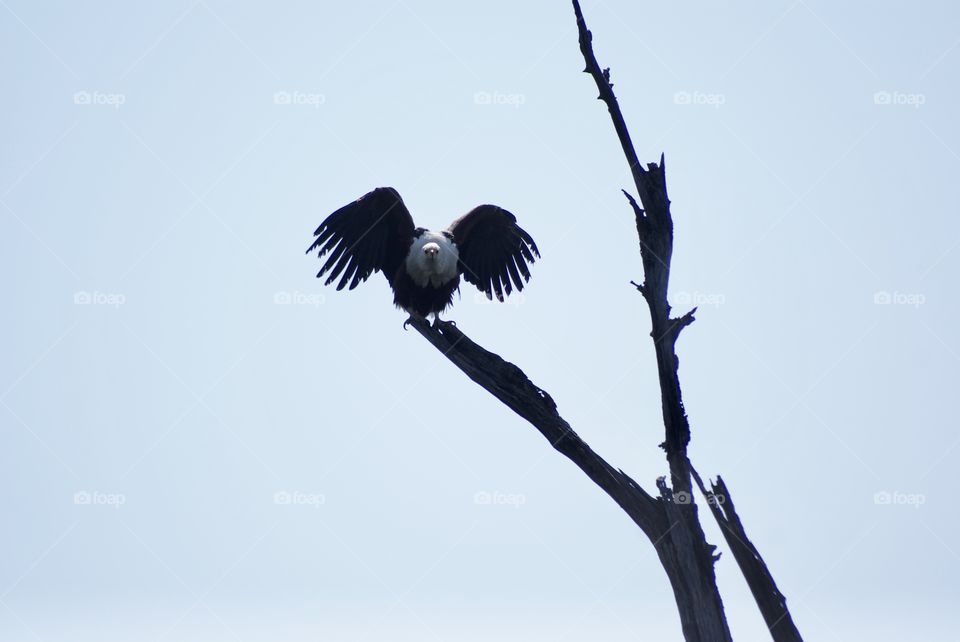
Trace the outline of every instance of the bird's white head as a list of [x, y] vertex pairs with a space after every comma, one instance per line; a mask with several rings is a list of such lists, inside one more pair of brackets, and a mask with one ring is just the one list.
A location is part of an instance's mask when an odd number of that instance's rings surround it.
[[408, 273], [417, 285], [425, 288], [428, 284], [437, 287], [458, 276], [458, 251], [455, 244], [442, 233], [425, 231], [413, 242], [406, 260], [406, 268]]

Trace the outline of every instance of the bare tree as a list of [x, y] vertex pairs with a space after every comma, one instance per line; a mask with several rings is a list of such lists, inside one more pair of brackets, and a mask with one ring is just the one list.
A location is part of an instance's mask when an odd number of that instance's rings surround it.
[[673, 318], [667, 297], [673, 242], [673, 226], [666, 186], [664, 156], [658, 163], [640, 164], [612, 86], [609, 69], [601, 69], [593, 52], [592, 33], [588, 30], [578, 1], [573, 0], [585, 70], [594, 80], [609, 113], [630, 168], [639, 201], [623, 189], [636, 220], [644, 278], [642, 284], [632, 283], [648, 304], [660, 386], [665, 435], [663, 443], [670, 475], [657, 479], [655, 497], [592, 450], [559, 414], [555, 403], [547, 392], [533, 384], [520, 368], [475, 343], [452, 324], [429, 325], [425, 320], [412, 323], [416, 329], [470, 378], [534, 426], [555, 449], [567, 457], [612, 498], [642, 530], [654, 546], [671, 585], [679, 611], [684, 638], [689, 642], [720, 642], [732, 640], [715, 576], [716, 547], [706, 542], [692, 488], [695, 483], [705, 499], [756, 600], [773, 639], [779, 642], [802, 641], [785, 602], [760, 554], [748, 538], [728, 490], [721, 477], [707, 489], [687, 456], [691, 428], [683, 406], [675, 344], [682, 330], [693, 322], [695, 309]]

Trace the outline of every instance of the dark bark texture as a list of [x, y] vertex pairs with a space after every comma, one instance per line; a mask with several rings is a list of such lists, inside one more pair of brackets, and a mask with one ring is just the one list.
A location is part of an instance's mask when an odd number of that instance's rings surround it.
[[704, 495], [730, 549], [750, 588], [773, 639], [779, 642], [802, 642], [802, 638], [792, 619], [786, 604], [786, 599], [779, 590], [774, 579], [759, 552], [749, 539], [738, 515], [732, 498], [722, 478], [718, 476], [716, 482], [711, 483], [711, 488], [707, 490], [697, 472], [692, 470], [695, 481]]

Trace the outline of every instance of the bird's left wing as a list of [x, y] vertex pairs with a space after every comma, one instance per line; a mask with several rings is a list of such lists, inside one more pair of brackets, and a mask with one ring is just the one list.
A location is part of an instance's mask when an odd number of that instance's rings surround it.
[[413, 240], [414, 223], [398, 192], [391, 187], [381, 187], [370, 192], [359, 199], [337, 210], [324, 220], [314, 233], [315, 240], [307, 251], [309, 253], [319, 248], [318, 256], [322, 258], [329, 252], [329, 256], [317, 275], [318, 279], [329, 272], [325, 285], [329, 285], [343, 273], [336, 290], [342, 290], [349, 282], [349, 289], [353, 289], [375, 271], [382, 271], [391, 284]]
[[540, 256], [536, 244], [528, 233], [517, 225], [515, 216], [504, 209], [494, 205], [480, 205], [452, 223], [447, 231], [452, 234], [459, 253], [460, 268], [464, 278], [485, 293], [489, 299], [495, 296], [500, 301], [504, 301], [504, 292], [509, 296], [514, 286], [519, 292], [530, 277], [528, 265]]

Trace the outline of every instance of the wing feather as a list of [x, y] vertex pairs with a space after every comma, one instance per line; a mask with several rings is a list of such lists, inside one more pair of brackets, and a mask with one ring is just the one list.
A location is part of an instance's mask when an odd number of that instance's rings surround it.
[[[331, 270], [330, 269], [329, 275], [325, 282], [325, 285], [329, 285], [335, 281], [340, 275], [347, 265], [351, 258], [351, 255], [345, 251], [347, 245], [342, 243], [337, 252], [338, 259], [337, 262]], [[331, 261], [334, 259], [331, 256]], [[342, 289], [342, 285], [341, 287], [337, 289]]]
[[[318, 279], [324, 273], [330, 270], [335, 265], [345, 250], [347, 245], [342, 243], [336, 247], [332, 253], [327, 258], [325, 264], [321, 267], [321, 271], [317, 275]], [[329, 248], [325, 248], [321, 251], [326, 252]], [[329, 281], [332, 281], [332, 276], [326, 284], [329, 285]]]
[[515, 287], [519, 292], [531, 276], [527, 264], [533, 263], [540, 255], [535, 243], [530, 235], [517, 225], [514, 215], [500, 207], [492, 205], [480, 205], [452, 223], [448, 230], [453, 236], [459, 252], [460, 271], [468, 282], [473, 284], [491, 299], [495, 296], [500, 301], [504, 301], [504, 293], [510, 295]]
[[398, 192], [391, 187], [380, 187], [329, 215], [314, 232], [315, 240], [306, 252], [317, 251], [318, 258], [326, 259], [317, 275], [318, 279], [326, 275], [325, 285], [330, 285], [340, 277], [336, 290], [341, 290], [349, 285], [351, 290], [375, 272], [383, 272], [390, 284], [408, 252], [414, 233], [414, 223]]
[[523, 281], [518, 273], [517, 266], [512, 255], [507, 258], [506, 264], [509, 274], [518, 291], [523, 291]]

